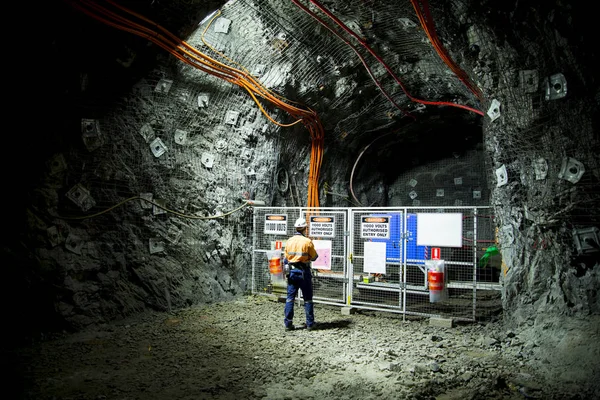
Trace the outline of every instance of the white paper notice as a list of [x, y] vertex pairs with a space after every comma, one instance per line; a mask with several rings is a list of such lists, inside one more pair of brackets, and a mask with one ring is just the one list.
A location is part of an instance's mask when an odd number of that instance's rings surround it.
[[332, 241], [326, 240], [313, 240], [313, 243], [317, 252], [318, 256], [316, 260], [312, 262], [312, 268], [316, 269], [327, 270], [331, 270], [331, 259], [332, 245]]
[[373, 273], [377, 273], [386, 274], [386, 242], [364, 242], [364, 272]]

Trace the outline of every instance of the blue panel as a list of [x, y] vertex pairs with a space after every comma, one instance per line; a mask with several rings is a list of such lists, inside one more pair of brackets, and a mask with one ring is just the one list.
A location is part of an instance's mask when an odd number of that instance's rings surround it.
[[387, 213], [385, 214], [371, 214], [370, 216], [378, 217], [379, 216], [390, 216], [390, 239], [372, 239], [373, 242], [386, 242], [386, 262], [400, 262], [402, 255], [401, 227], [403, 222], [402, 217], [402, 213]]
[[[375, 242], [386, 242], [386, 262], [400, 262], [402, 259], [402, 235], [403, 213], [392, 213], [382, 214], [370, 214], [370, 216], [378, 217], [381, 216], [390, 216], [390, 239], [369, 239]], [[425, 260], [430, 258], [429, 253], [430, 249], [426, 246], [416, 246], [417, 236], [417, 214], [407, 214], [407, 233], [408, 235], [406, 245], [407, 258], [410, 264], [424, 264]]]
[[408, 263], [419, 264], [424, 264], [425, 259], [427, 259], [426, 255], [427, 255], [428, 246], [417, 246], [417, 214], [407, 214], [407, 226], [408, 240], [406, 243], [407, 256], [407, 260], [413, 260]]

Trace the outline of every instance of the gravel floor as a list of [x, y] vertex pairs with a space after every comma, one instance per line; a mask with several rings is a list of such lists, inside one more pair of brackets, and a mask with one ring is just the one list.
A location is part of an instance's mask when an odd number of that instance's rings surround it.
[[[319, 326], [316, 330], [299, 329], [289, 332], [283, 330], [283, 304], [266, 296], [247, 296], [233, 302], [219, 303], [165, 313], [150, 313], [76, 333], [59, 335], [19, 349], [3, 350], [4, 355], [14, 361], [14, 381], [20, 399], [237, 399], [519, 399], [528, 398], [551, 399], [593, 399], [596, 393], [589, 382], [599, 371], [596, 364], [569, 365], [540, 356], [540, 347], [527, 331], [513, 332], [503, 330], [499, 322], [463, 324], [450, 328], [432, 327], [428, 319], [403, 319], [401, 315], [363, 311], [343, 316], [339, 307], [316, 304], [315, 313]], [[596, 347], [590, 350], [589, 343], [572, 343], [574, 348], [600, 356]], [[303, 307], [296, 307], [296, 323], [299, 327], [304, 318]], [[589, 334], [600, 343], [597, 328]]]

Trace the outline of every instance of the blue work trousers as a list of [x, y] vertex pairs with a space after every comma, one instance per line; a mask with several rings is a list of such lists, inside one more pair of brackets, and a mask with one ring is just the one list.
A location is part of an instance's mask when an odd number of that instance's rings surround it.
[[309, 327], [315, 324], [314, 317], [313, 290], [312, 283], [312, 276], [310, 268], [301, 269], [291, 268], [287, 284], [287, 294], [284, 312], [284, 323], [287, 328], [293, 326], [294, 308], [294, 302], [298, 293], [299, 289], [302, 291], [302, 296], [304, 300], [304, 304], [306, 320], [306, 325]]

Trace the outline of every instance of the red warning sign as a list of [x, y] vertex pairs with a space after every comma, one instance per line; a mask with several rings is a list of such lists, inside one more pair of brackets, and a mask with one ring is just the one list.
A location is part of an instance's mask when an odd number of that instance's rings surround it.
[[444, 289], [444, 276], [443, 272], [429, 270], [428, 273], [428, 284], [429, 290], [434, 291], [440, 291]]
[[441, 248], [437, 248], [433, 247], [431, 253], [431, 259], [434, 260], [440, 260], [441, 254]]

